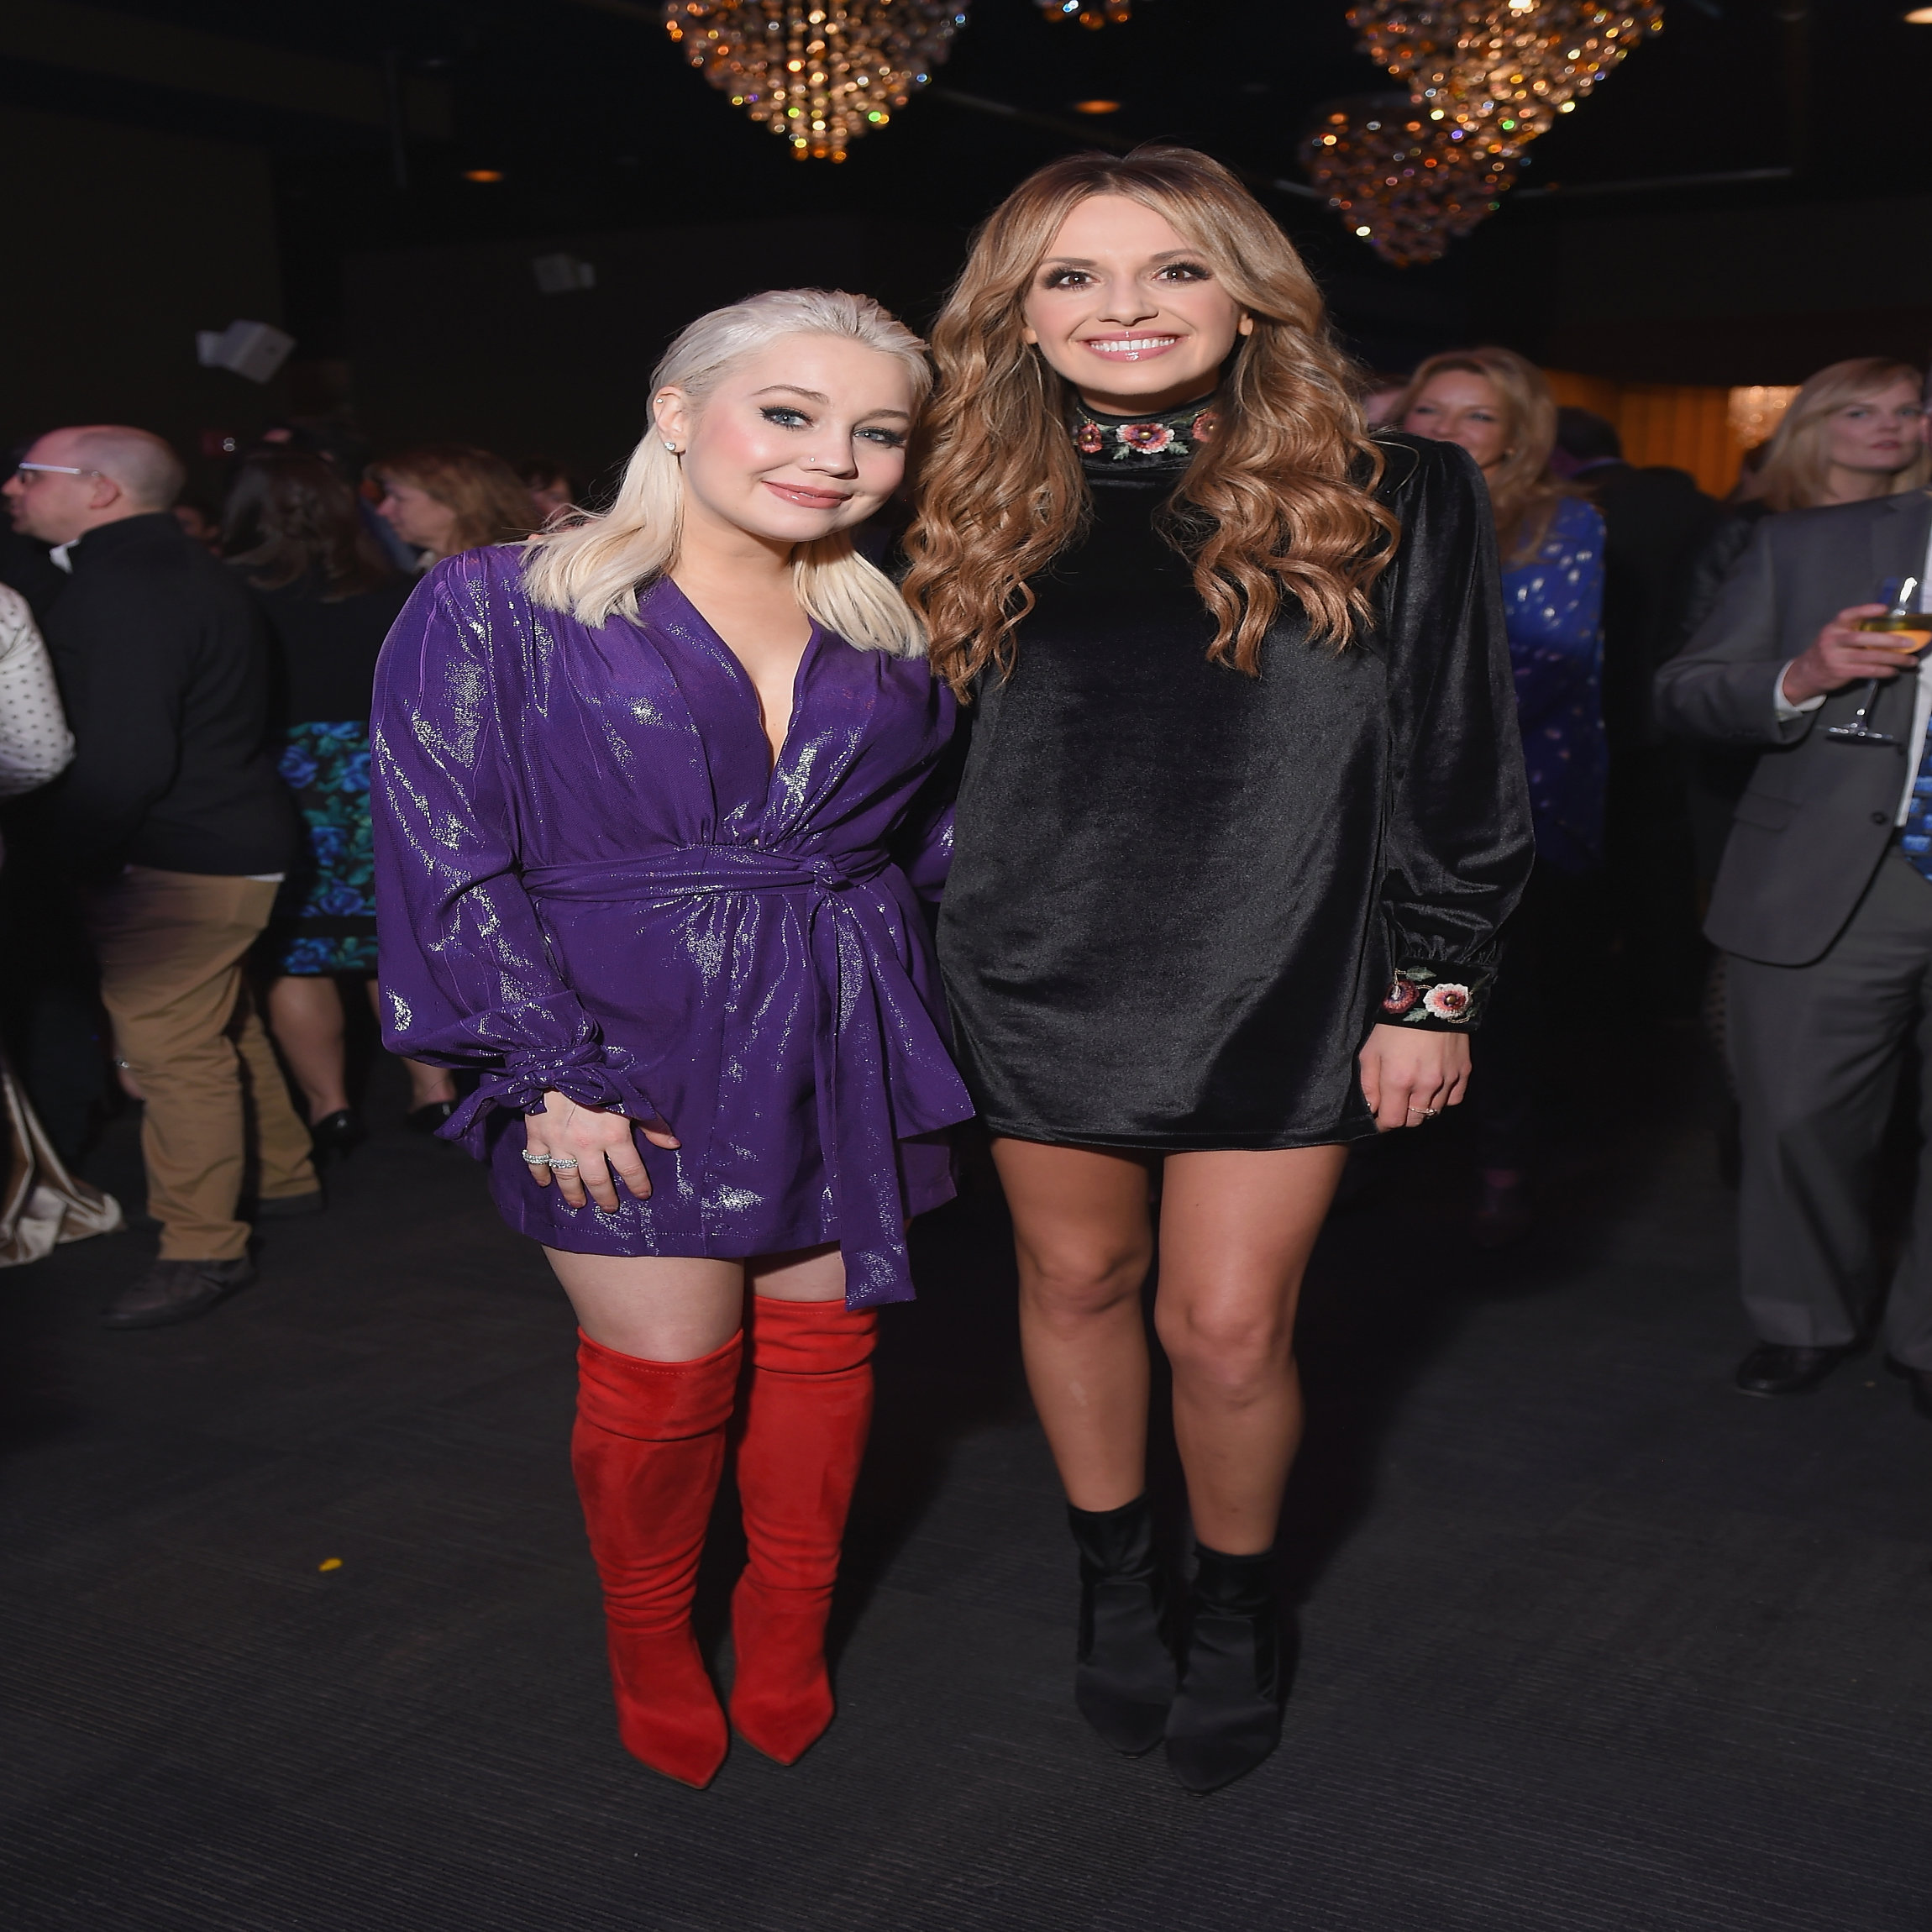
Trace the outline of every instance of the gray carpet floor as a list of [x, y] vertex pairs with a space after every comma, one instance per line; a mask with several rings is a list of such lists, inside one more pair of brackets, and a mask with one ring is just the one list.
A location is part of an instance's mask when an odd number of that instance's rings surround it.
[[[1551, 1158], [1542, 1229], [1506, 1257], [1478, 1257], [1460, 1234], [1466, 1184], [1454, 1133], [1378, 1148], [1366, 1189], [1324, 1236], [1302, 1332], [1312, 1420], [1283, 1541], [1299, 1614], [1299, 1662], [1283, 1750], [1249, 1780], [1204, 1801], [1179, 1792], [1159, 1758], [1122, 1761], [1087, 1734], [1068, 1698], [1074, 1581], [1057, 1489], [1018, 1375], [1004, 1226], [996, 1197], [974, 1192], [918, 1228], [921, 1301], [885, 1316], [879, 1413], [838, 1611], [838, 1721], [790, 1771], [738, 1746], [711, 1791], [693, 1793], [635, 1767], [614, 1741], [592, 1577], [568, 1473], [572, 1326], [536, 1251], [501, 1229], [463, 1158], [391, 1130], [338, 1170], [328, 1215], [271, 1231], [258, 1286], [200, 1323], [142, 1335], [102, 1332], [92, 1315], [152, 1248], [142, 1231], [79, 1245], [0, 1279], [8, 1429], [0, 1478], [0, 1924], [21, 1932], [824, 1932], [856, 1928], [1328, 1932], [1923, 1932], [1932, 1924], [1932, 1431], [1869, 1356], [1804, 1400], [1748, 1402], [1727, 1386], [1741, 1346], [1725, 1194], [1693, 1082], [1669, 1056]], [[704, 1628], [715, 1641], [733, 1551], [722, 1531], [704, 1587]], [[96, 1157], [100, 1175], [137, 1195], [130, 1122]]]

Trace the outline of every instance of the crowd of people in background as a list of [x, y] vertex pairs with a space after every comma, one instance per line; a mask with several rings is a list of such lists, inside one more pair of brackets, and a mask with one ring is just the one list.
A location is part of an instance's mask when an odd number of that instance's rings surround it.
[[[565, 465], [454, 443], [422, 444], [373, 460], [338, 425], [281, 424], [236, 455], [222, 496], [187, 493], [184, 465], [160, 439], [131, 429], [55, 429], [21, 451], [6, 489], [15, 529], [0, 554], [0, 789], [30, 795], [8, 810], [13, 917], [28, 909], [45, 942], [0, 990], [18, 1072], [45, 1116], [47, 1147], [71, 1163], [97, 1126], [113, 1080], [144, 1102], [150, 1212], [163, 1226], [160, 1270], [131, 1289], [110, 1320], [169, 1321], [212, 1306], [246, 1275], [250, 1221], [320, 1206], [319, 1168], [366, 1137], [345, 1049], [354, 1003], [376, 1000], [368, 782], [370, 696], [378, 650], [420, 573], [441, 558], [530, 536], [582, 494]], [[1472, 1099], [1480, 1181], [1472, 1231], [1484, 1246], [1515, 1241], [1535, 1219], [1537, 1100], [1574, 959], [1620, 957], [1628, 995], [1655, 1018], [1722, 1026], [1721, 969], [1697, 932], [1735, 807], [1760, 749], [1672, 738], [1652, 705], [1652, 679], [1708, 618], [1765, 517], [1922, 489], [1930, 475], [1919, 370], [1882, 357], [1840, 361], [1811, 377], [1722, 504], [1679, 469], [1632, 466], [1604, 417], [1556, 403], [1545, 375], [1513, 350], [1483, 346], [1432, 355], [1405, 378], [1378, 378], [1362, 396], [1368, 421], [1462, 445], [1489, 486], [1538, 858], [1485, 1032]], [[459, 1100], [448, 1072], [407, 1062], [410, 1126], [433, 1133]], [[142, 870], [228, 879], [221, 903], [139, 902]]]
[[[12, 515], [0, 683], [0, 788], [31, 795], [11, 813], [15, 918], [32, 921], [35, 966], [16, 974], [6, 1002], [25, 1089], [45, 1115], [41, 1184], [71, 1233], [95, 1232], [107, 1210], [68, 1173], [118, 1088], [141, 1104], [148, 1215], [160, 1226], [160, 1260], [107, 1311], [113, 1326], [155, 1326], [204, 1311], [249, 1278], [252, 1224], [321, 1208], [320, 1169], [365, 1138], [345, 1053], [349, 999], [375, 1000], [376, 949], [370, 844], [369, 717], [376, 655], [422, 570], [442, 556], [528, 536], [559, 507], [569, 480], [554, 463], [533, 465], [533, 486], [495, 454], [456, 444], [419, 445], [372, 466], [327, 426], [281, 425], [238, 454], [218, 507], [185, 494], [186, 466], [161, 438], [128, 427], [56, 429], [20, 452], [5, 489]], [[457, 1090], [447, 1071], [408, 1063], [409, 1126], [432, 1134], [455, 1110]]]

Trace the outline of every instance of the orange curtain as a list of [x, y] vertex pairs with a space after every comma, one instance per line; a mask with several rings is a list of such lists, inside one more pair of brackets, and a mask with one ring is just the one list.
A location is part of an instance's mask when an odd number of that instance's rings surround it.
[[1546, 370], [1558, 405], [1586, 408], [1604, 417], [1618, 428], [1628, 459], [1635, 465], [1670, 465], [1688, 471], [1704, 490], [1722, 499], [1736, 484], [1742, 453], [1728, 422], [1729, 390], [1718, 387], [1628, 383], [1567, 371]]

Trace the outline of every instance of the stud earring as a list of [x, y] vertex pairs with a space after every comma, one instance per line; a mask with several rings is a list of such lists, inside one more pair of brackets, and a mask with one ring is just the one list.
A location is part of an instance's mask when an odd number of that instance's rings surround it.
[[680, 454], [678, 445], [672, 440], [665, 438], [663, 445], [667, 450], [675, 454]]

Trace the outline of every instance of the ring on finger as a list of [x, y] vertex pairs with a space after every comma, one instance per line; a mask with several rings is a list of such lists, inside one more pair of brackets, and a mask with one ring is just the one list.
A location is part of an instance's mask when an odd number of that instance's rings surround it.
[[549, 1167], [553, 1164], [549, 1155], [523, 1149], [521, 1153], [521, 1158], [531, 1167]]
[[547, 1164], [554, 1171], [566, 1171], [575, 1170], [580, 1164], [576, 1158], [552, 1156], [548, 1158]]

